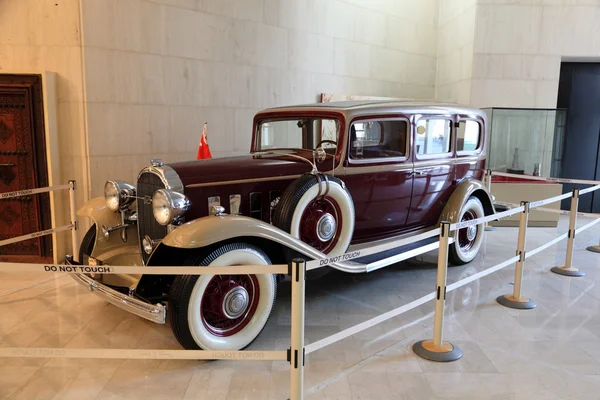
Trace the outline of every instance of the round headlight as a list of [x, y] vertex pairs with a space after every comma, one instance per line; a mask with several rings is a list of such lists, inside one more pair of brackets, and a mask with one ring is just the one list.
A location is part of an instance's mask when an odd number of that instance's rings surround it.
[[152, 198], [153, 213], [156, 220], [159, 224], [165, 226], [173, 223], [180, 219], [190, 206], [190, 203], [186, 196], [180, 193], [171, 191], [164, 189], [160, 189], [155, 192]]
[[115, 212], [119, 210], [127, 207], [135, 201], [136, 191], [134, 186], [121, 181], [107, 181], [105, 185], [104, 192], [106, 205], [110, 210]]
[[118, 184], [114, 181], [107, 181], [104, 188], [104, 193], [106, 205], [110, 210], [116, 212], [120, 207], [120, 199]]

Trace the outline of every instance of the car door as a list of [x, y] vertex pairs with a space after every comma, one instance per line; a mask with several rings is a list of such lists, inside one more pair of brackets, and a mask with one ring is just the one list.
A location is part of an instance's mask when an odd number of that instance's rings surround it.
[[414, 171], [413, 190], [407, 224], [411, 226], [428, 226], [436, 223], [446, 203], [449, 199], [453, 191], [455, 175], [454, 164], [454, 143], [452, 139], [453, 121], [450, 116], [422, 116], [416, 120], [415, 124], [413, 144], [414, 158]]
[[456, 160], [454, 165], [455, 171], [455, 181], [459, 182], [465, 178], [472, 177], [482, 181], [485, 165], [485, 161], [481, 155], [484, 148], [483, 121], [479, 118], [466, 117], [461, 116], [455, 129], [456, 135]]
[[351, 122], [349, 129], [348, 152], [344, 180], [353, 198], [356, 216], [353, 243], [385, 237], [404, 228], [408, 216], [412, 191], [412, 164], [410, 152], [410, 124], [408, 118], [399, 117], [397, 118], [370, 118], [356, 119]]

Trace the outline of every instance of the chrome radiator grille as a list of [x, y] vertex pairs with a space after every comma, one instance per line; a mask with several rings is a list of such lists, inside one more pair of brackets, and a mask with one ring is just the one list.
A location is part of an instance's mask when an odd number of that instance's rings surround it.
[[137, 184], [137, 195], [139, 198], [137, 201], [137, 209], [139, 241], [142, 257], [145, 263], [149, 259], [149, 255], [145, 253], [142, 244], [144, 237], [148, 236], [155, 241], [161, 241], [167, 234], [167, 227], [157, 223], [153, 215], [152, 206], [151, 201], [144, 201], [143, 198], [150, 199], [156, 190], [166, 188], [159, 176], [150, 172], [144, 172], [139, 176]]

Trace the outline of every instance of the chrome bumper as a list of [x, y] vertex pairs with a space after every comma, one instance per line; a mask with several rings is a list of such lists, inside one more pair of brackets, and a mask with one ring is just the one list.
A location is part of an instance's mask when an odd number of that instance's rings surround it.
[[116, 306], [122, 309], [138, 316], [159, 324], [165, 324], [166, 320], [166, 307], [161, 304], [151, 304], [126, 295], [115, 290], [96, 281], [87, 275], [78, 273], [71, 275], [75, 280], [103, 299]]

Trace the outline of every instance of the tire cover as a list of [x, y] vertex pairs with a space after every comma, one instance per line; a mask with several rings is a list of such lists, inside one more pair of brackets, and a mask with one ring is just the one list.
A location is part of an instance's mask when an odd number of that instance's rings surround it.
[[[316, 176], [307, 174], [290, 184], [282, 194], [281, 198], [273, 213], [273, 225], [289, 233], [294, 237], [304, 241], [323, 253], [334, 256], [345, 253], [351, 242], [354, 230], [355, 220], [355, 213], [353, 201], [349, 192], [341, 180], [327, 175], [329, 190], [322, 175], [320, 181]], [[316, 231], [319, 217], [327, 213], [331, 214], [335, 221], [335, 233], [331, 239], [324, 241], [318, 238]]]

